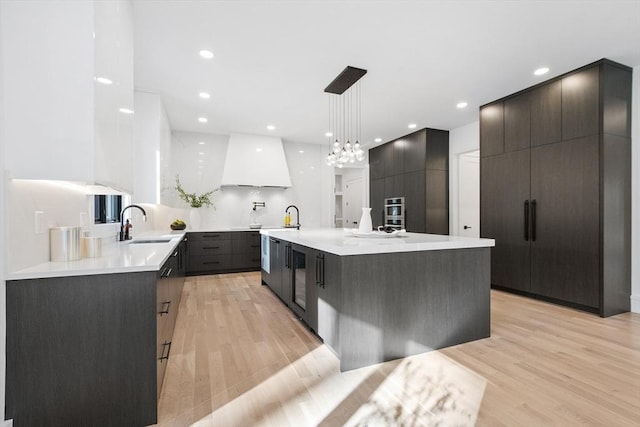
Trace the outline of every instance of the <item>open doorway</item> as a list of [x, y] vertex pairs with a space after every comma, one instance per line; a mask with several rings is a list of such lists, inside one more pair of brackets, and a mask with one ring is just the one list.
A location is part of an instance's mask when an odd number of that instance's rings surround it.
[[480, 237], [480, 204], [479, 195], [480, 191], [479, 172], [479, 150], [475, 150], [470, 152], [462, 153], [458, 156], [458, 198], [457, 202], [458, 214], [457, 234], [461, 236], [472, 237]]

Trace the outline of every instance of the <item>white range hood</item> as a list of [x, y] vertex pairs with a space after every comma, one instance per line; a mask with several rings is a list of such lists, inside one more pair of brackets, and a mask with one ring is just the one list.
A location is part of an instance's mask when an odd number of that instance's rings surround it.
[[221, 186], [279, 187], [284, 188], [292, 187], [281, 138], [277, 137], [245, 134], [231, 134], [228, 145]]

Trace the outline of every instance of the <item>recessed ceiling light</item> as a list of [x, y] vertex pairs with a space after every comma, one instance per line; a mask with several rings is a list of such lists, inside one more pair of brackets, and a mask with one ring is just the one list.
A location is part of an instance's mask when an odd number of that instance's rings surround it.
[[275, 126], [273, 125], [267, 125], [267, 129], [270, 130], [275, 130]]
[[304, 154], [304, 150], [299, 150], [300, 155], [301, 154]]
[[536, 69], [534, 72], [534, 74], [538, 76], [546, 74], [549, 70], [549, 68], [547, 67], [543, 67]]
[[202, 152], [197, 153], [200, 155], [204, 155], [206, 153]]
[[467, 107], [468, 103], [466, 102], [460, 102], [455, 106], [460, 109]]
[[122, 113], [127, 114], [133, 114], [134, 112], [133, 110], [126, 108], [121, 108], [118, 110]]
[[380, 138], [376, 138], [373, 140], [377, 143], [382, 141], [382, 139]]
[[205, 142], [203, 141], [199, 141], [198, 144], [201, 145], [205, 145]]
[[207, 123], [208, 121], [208, 119], [204, 117], [199, 117], [198, 120], [200, 123]]
[[332, 137], [333, 135], [333, 133], [331, 132], [326, 132], [325, 135], [327, 137]]
[[210, 94], [206, 92], [200, 92], [199, 95], [200, 98], [206, 99], [210, 99]]
[[414, 123], [412, 123], [408, 125], [409, 130], [410, 129], [413, 129], [417, 127], [418, 126]]
[[209, 50], [200, 50], [199, 52], [200, 56], [206, 59], [212, 59], [214, 56], [213, 52]]
[[109, 79], [105, 77], [95, 77], [95, 80], [100, 83], [103, 84], [107, 85], [111, 85], [113, 83], [112, 80]]
[[256, 148], [256, 152], [261, 152], [262, 150], [262, 148]]
[[198, 159], [198, 162], [203, 162], [203, 160], [202, 159]]

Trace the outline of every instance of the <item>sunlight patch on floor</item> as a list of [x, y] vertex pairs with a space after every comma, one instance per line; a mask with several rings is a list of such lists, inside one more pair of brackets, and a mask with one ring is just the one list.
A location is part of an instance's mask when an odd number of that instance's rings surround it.
[[[448, 425], [471, 426], [475, 424], [487, 381], [436, 351], [405, 358], [351, 371], [340, 373], [338, 360], [324, 344], [295, 361], [242, 395], [195, 422], [193, 426], [283, 426], [287, 425], [306, 426], [332, 426], [336, 425], [357, 426], [419, 426]], [[317, 359], [332, 359], [318, 365]], [[318, 371], [317, 366], [325, 367]]]

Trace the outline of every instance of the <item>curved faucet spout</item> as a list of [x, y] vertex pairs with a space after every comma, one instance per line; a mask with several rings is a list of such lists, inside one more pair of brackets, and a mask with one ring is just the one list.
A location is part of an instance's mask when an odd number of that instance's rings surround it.
[[147, 218], [146, 216], [146, 212], [142, 207], [138, 205], [133, 204], [127, 206], [122, 209], [120, 215], [121, 225], [119, 237], [119, 240], [122, 241], [126, 240], [125, 237], [124, 217], [124, 213], [127, 209], [132, 208], [136, 208], [142, 211], [143, 215], [143, 220], [145, 223]]
[[298, 207], [294, 205], [290, 205], [285, 209], [285, 213], [290, 213], [288, 212], [290, 208], [294, 208], [296, 211], [296, 221], [295, 228], [299, 230], [301, 225], [299, 219], [300, 218], [299, 211]]

